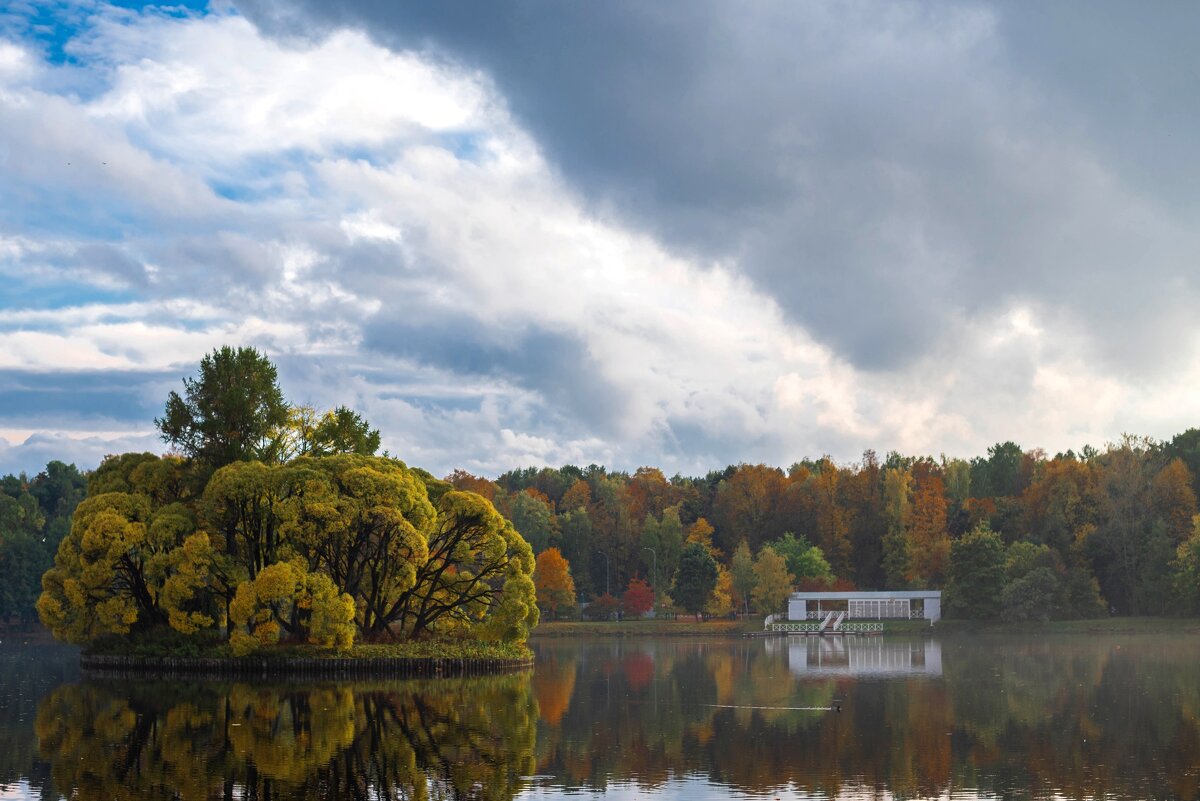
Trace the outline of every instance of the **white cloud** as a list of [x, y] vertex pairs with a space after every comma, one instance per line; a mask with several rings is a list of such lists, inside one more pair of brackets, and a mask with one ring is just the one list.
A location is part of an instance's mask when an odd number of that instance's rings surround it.
[[[78, 95], [36, 81], [48, 68], [33, 64], [0, 95], [0, 182], [35, 194], [46, 202], [16, 218], [16, 200], [0, 198], [0, 218], [30, 220], [0, 233], [0, 271], [25, 292], [0, 304], [0, 369], [38, 375], [68, 370], [191, 372], [203, 353], [220, 344], [256, 344], [278, 359], [286, 392], [298, 402], [354, 405], [380, 428], [392, 453], [440, 472], [456, 466], [493, 473], [527, 462], [599, 462], [627, 468], [653, 463], [670, 470], [703, 471], [730, 460], [788, 462], [826, 452], [849, 460], [864, 448], [973, 454], [1000, 438], [1056, 449], [1113, 436], [1121, 428], [1169, 434], [1199, 410], [1187, 391], [1162, 393], [1105, 374], [1072, 321], [1034, 302], [1012, 300], [999, 312], [947, 316], [938, 351], [901, 371], [859, 371], [788, 319], [770, 294], [744, 278], [738, 261], [697, 262], [598, 213], [575, 195], [507, 111], [487, 78], [409, 53], [391, 53], [358, 34], [339, 32], [318, 43], [284, 45], [264, 37], [237, 15], [177, 19], [112, 13], [78, 50], [102, 90]], [[110, 449], [152, 447], [152, 432], [19, 428], [0, 411], [0, 427], [15, 432], [0, 459], [21, 464], [57, 448], [86, 460]], [[79, 300], [39, 305], [37, 299], [67, 286]], [[30, 58], [0, 48], [0, 82], [8, 63]], [[369, 343], [369, 328], [387, 324], [399, 332]], [[1191, 366], [1187, 387], [1200, 383], [1200, 365]], [[92, 297], [101, 291], [126, 293], [115, 300]]]

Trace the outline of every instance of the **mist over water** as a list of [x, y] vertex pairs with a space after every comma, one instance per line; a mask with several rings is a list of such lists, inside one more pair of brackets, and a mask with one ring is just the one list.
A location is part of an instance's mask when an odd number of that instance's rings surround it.
[[253, 683], [79, 675], [73, 648], [0, 642], [0, 799], [116, 799], [553, 798], [568, 794], [612, 798], [1024, 798], [1189, 799], [1200, 798], [1200, 642], [1193, 634], [912, 637], [627, 640], [535, 640], [536, 669], [497, 677], [424, 681]]

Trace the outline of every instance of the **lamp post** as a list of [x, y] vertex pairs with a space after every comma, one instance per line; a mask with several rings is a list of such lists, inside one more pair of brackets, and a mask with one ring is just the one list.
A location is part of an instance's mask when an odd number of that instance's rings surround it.
[[658, 589], [657, 582], [657, 556], [655, 548], [648, 546], [644, 546], [640, 549], [644, 551], [648, 550], [652, 553], [653, 561], [653, 584], [656, 594]]

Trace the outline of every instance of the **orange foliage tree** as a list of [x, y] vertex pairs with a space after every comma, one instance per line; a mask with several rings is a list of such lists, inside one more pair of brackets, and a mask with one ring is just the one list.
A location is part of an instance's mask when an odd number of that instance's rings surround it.
[[950, 542], [947, 527], [947, 506], [943, 482], [940, 476], [931, 472], [917, 478], [909, 531], [909, 580], [915, 586], [921, 587], [938, 586], [944, 577], [948, 559]]
[[548, 611], [552, 618], [557, 618], [560, 609], [573, 607], [576, 602], [574, 582], [570, 572], [570, 565], [557, 548], [551, 547], [537, 555], [534, 580], [538, 605]]

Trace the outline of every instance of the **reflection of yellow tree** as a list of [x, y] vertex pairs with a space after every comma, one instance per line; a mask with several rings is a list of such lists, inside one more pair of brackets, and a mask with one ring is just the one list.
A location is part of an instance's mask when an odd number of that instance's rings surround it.
[[461, 797], [506, 801], [520, 791], [524, 777], [532, 772], [537, 710], [527, 674], [486, 678], [288, 687], [211, 685], [185, 690], [169, 684], [109, 685], [90, 683], [61, 686], [39, 706], [36, 724], [40, 753], [49, 761], [56, 786], [78, 801], [155, 798], [203, 801], [213, 797], [286, 798], [402, 797], [415, 799]]

